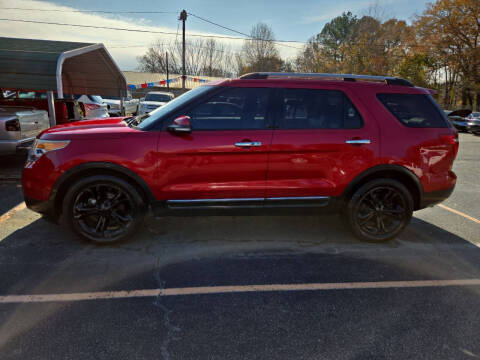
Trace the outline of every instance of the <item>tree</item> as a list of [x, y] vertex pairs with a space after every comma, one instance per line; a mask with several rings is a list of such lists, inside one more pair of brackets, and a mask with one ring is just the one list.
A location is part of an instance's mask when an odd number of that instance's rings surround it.
[[284, 65], [274, 42], [275, 38], [272, 29], [267, 25], [263, 23], [258, 23], [252, 27], [250, 34], [251, 39], [245, 40], [240, 54], [237, 55], [237, 67], [239, 74], [251, 72], [264, 71], [281, 71]]
[[[186, 62], [186, 74], [195, 76], [199, 75], [225, 77], [232, 76], [233, 61], [232, 60], [232, 54], [229, 48], [223, 44], [218, 42], [214, 39], [197, 39], [195, 40], [186, 42], [186, 52], [185, 56]], [[138, 69], [142, 71], [162, 73], [166, 73], [166, 53], [168, 52], [169, 72], [178, 74], [182, 73], [182, 43], [165, 44], [158, 41], [154, 41], [145, 54], [137, 58], [139, 64]]]
[[443, 76], [444, 92], [444, 102], [447, 107], [453, 104], [452, 93], [460, 80], [462, 84], [462, 90], [464, 94], [471, 91], [476, 94], [476, 107], [480, 110], [480, 0], [438, 0], [434, 3], [430, 3], [422, 15], [416, 18], [415, 24], [417, 35], [424, 47], [423, 51], [428, 54], [435, 63], [434, 69], [438, 76]]
[[398, 72], [401, 77], [406, 79], [418, 86], [425, 87], [429, 86], [428, 76], [428, 72], [431, 67], [431, 62], [427, 55], [423, 54], [413, 54], [413, 55], [404, 57]]
[[296, 59], [296, 67], [298, 71], [317, 72], [334, 72], [367, 74], [390, 75], [397, 74], [403, 59], [411, 50], [410, 45], [414, 39], [412, 27], [407, 25], [405, 21], [393, 19], [383, 22], [371, 16], [364, 16], [359, 19], [351, 13], [347, 12], [327, 23], [320, 33], [310, 39], [302, 52]]
[[322, 28], [321, 32], [309, 39], [303, 50], [297, 57], [295, 63], [298, 71], [311, 72], [342, 72], [345, 59], [348, 55], [349, 49], [357, 31], [358, 18], [349, 11], [333, 19]]

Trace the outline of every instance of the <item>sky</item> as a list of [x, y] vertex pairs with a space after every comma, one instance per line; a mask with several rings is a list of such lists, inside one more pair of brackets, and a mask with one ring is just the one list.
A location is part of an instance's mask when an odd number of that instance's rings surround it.
[[[424, 0], [260, 0], [253, 1], [209, 0], [155, 0], [117, 0], [113, 1], [83, 0], [55, 0], [51, 1], [31, 0], [0, 0], [0, 36], [39, 39], [103, 43], [107, 48], [122, 70], [136, 70], [138, 64], [136, 58], [144, 53], [152, 42], [159, 39], [166, 44], [181, 40], [181, 26], [178, 20], [179, 12], [183, 9], [190, 13], [244, 33], [249, 33], [251, 26], [262, 21], [272, 27], [276, 39], [304, 42], [319, 32], [327, 22], [347, 10], [359, 16], [365, 15], [375, 3], [385, 19], [393, 17], [411, 22], [415, 14], [422, 14], [428, 1]], [[213, 35], [241, 37], [243, 36], [189, 16], [186, 23], [187, 39], [189, 34]], [[15, 19], [135, 29], [150, 31], [175, 33], [173, 35], [132, 32], [6, 21], [2, 19]], [[286, 58], [294, 57], [301, 47], [302, 43], [288, 42], [277, 47], [281, 55]], [[240, 49], [243, 41], [230, 39], [217, 39], [236, 51]], [[123, 12], [115, 14], [86, 12], [70, 12], [74, 10], [89, 10]], [[8, 8], [37, 9], [33, 10], [6, 9]], [[60, 11], [38, 11], [39, 9]], [[141, 11], [147, 14], [132, 13]], [[167, 13], [150, 13], [154, 11]]]

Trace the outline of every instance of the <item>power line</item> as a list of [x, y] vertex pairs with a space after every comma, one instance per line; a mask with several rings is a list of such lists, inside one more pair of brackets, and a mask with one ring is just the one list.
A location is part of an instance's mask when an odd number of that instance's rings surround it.
[[284, 46], [292, 48], [299, 50], [303, 50], [302, 49], [294, 46], [283, 44], [281, 43], [287, 42], [300, 43], [305, 44], [305, 42], [298, 41], [294, 40], [295, 41], [283, 40], [267, 40], [253, 37], [250, 35], [236, 30], [217, 23], [194, 14], [190, 13], [188, 13], [189, 15], [208, 23], [212, 24], [219, 27], [233, 32], [247, 37], [250, 39], [255, 40], [267, 41], [271, 42], [278, 43], [278, 45]]
[[[88, 28], [101, 29], [121, 31], [133, 32], [148, 33], [157, 34], [174, 35], [178, 34], [174, 32], [158, 31], [127, 28], [112, 27], [92, 25], [72, 24], [53, 22], [40, 21], [30, 20], [14, 19], [0, 18], [0, 21], [20, 22], [25, 23], [30, 23], [50, 25], [75, 27]], [[235, 40], [252, 40], [252, 38], [244, 38], [222, 35], [211, 35], [191, 34], [191, 33], [187, 36], [194, 37], [213, 38], [217, 38]], [[265, 40], [273, 42], [275, 42], [271, 40]]]
[[82, 13], [95, 13], [116, 14], [177, 14], [177, 11], [143, 11], [116, 11], [94, 10], [74, 10], [52, 9], [46, 9], [24, 8], [18, 8], [12, 7], [10, 8], [0, 8], [0, 9], [5, 10], [16, 10], [29, 11], [52, 12], [59, 12]]

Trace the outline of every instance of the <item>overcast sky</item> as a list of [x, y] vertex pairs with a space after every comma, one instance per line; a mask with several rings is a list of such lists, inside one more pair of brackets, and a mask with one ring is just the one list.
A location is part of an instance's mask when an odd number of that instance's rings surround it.
[[[0, 19], [15, 19], [124, 28], [130, 28], [177, 33], [179, 11], [184, 9], [188, 12], [248, 34], [252, 25], [260, 21], [269, 24], [273, 29], [277, 39], [303, 41], [321, 31], [324, 24], [345, 11], [350, 11], [360, 16], [366, 14], [371, 6], [377, 3], [387, 17], [394, 17], [410, 21], [415, 14], [420, 14], [425, 8], [427, 0], [278, 0], [261, 1], [200, 0], [172, 1], [118, 0], [114, 1], [70, 0], [42, 1], [36, 0], [0, 0]], [[105, 44], [122, 70], [135, 70], [137, 65], [136, 56], [141, 55], [152, 41], [159, 39], [166, 43], [175, 41], [176, 35], [140, 33], [101, 29], [93, 29], [15, 22], [0, 20], [0, 36], [40, 39], [78, 41], [85, 42], [101, 42]], [[190, 16], [187, 21], [187, 33], [198, 34], [241, 36]], [[164, 11], [173, 13], [159, 14], [138, 14], [132, 13], [116, 14], [67, 12], [71, 10], [135, 11]], [[298, 51], [290, 47], [278, 46], [283, 57], [292, 57]], [[243, 42], [239, 40], [218, 39], [230, 45], [233, 50], [238, 50]], [[41, 11], [4, 9], [13, 7], [31, 9], [47, 9], [62, 10], [62, 12], [47, 12]], [[287, 45], [299, 48], [303, 45], [295, 42]], [[181, 26], [177, 40], [181, 41]]]

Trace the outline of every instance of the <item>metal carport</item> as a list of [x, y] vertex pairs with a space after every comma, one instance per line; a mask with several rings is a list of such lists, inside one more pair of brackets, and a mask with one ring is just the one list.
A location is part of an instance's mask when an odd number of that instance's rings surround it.
[[0, 88], [13, 90], [46, 91], [48, 95], [51, 121], [54, 125], [53, 92], [57, 92], [59, 98], [64, 98], [64, 93], [71, 94], [86, 94], [118, 96], [122, 98], [126, 96], [126, 79], [106, 49], [102, 44], [11, 38], [0, 37]]

